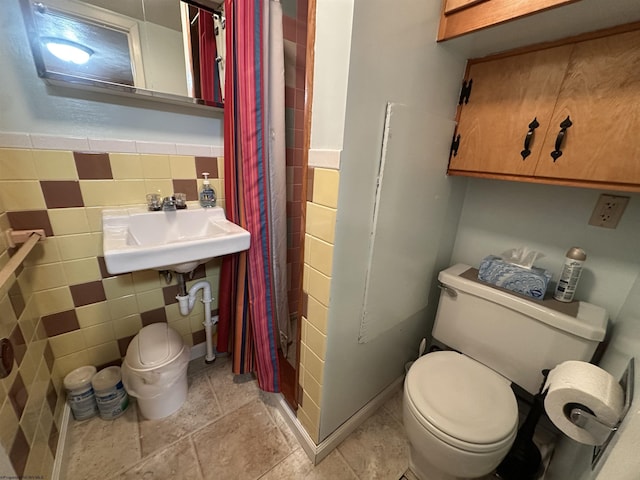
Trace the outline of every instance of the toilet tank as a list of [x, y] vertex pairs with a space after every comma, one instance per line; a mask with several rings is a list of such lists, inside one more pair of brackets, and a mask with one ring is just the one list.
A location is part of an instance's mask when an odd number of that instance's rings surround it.
[[608, 316], [603, 308], [584, 302], [564, 303], [551, 299], [541, 301], [530, 299], [487, 284], [477, 279], [477, 270], [467, 265], [457, 264], [441, 272], [438, 277], [442, 287], [433, 333], [435, 339], [453, 349], [459, 351], [492, 369], [532, 394], [537, 394], [543, 381], [542, 369], [549, 369], [566, 360], [590, 361], [600, 342], [605, 338]]

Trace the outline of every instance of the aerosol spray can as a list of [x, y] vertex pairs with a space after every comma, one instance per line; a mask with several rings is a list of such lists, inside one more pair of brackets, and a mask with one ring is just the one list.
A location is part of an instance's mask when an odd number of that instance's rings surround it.
[[554, 295], [555, 299], [562, 302], [572, 302], [577, 285], [581, 275], [584, 263], [586, 259], [586, 253], [580, 247], [571, 247], [567, 253], [561, 274], [556, 287]]

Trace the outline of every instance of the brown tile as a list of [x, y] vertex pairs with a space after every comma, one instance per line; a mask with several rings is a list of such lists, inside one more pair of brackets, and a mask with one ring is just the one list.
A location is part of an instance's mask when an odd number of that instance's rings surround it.
[[9, 457], [14, 470], [18, 478], [22, 478], [23, 476], [30, 450], [29, 445], [21, 427], [19, 427], [11, 449], [9, 453]]
[[49, 209], [56, 208], [84, 207], [84, 205], [82, 196], [78, 181], [40, 181], [41, 188], [45, 199], [46, 204]]
[[88, 282], [83, 284], [73, 285], [69, 286], [75, 307], [78, 307], [95, 303], [106, 301], [106, 296], [102, 282], [99, 279], [98, 281]]
[[308, 298], [308, 293], [304, 292], [303, 291], [302, 298], [302, 309], [301, 307], [303, 317], [307, 318]]
[[191, 180], [187, 179], [173, 179], [173, 187], [174, 193], [182, 193], [186, 194], [187, 201], [195, 201], [199, 199], [198, 193], [197, 182], [195, 179]]
[[48, 443], [50, 451], [55, 458], [58, 442], [59, 437], [59, 433], [58, 429], [54, 423], [51, 430]]
[[295, 42], [296, 40], [296, 20], [283, 14], [282, 20], [283, 24], [283, 38], [290, 41]]
[[48, 336], [51, 337], [65, 333], [77, 330], [80, 328], [77, 318], [75, 310], [70, 310], [44, 316], [42, 318], [42, 324]]
[[122, 338], [121, 338], [117, 340], [118, 344], [118, 346], [121, 357], [125, 357], [126, 355], [127, 349], [134, 336], [130, 336]]
[[192, 337], [193, 345], [197, 345], [206, 342], [206, 335], [205, 330], [201, 330], [196, 332], [192, 332]]
[[155, 323], [167, 322], [167, 318], [166, 313], [164, 307], [140, 313], [143, 326], [146, 326]]
[[205, 264], [199, 264], [193, 271], [190, 277], [193, 280], [206, 278], [206, 269]]
[[90, 179], [113, 179], [109, 157], [107, 153], [96, 153], [74, 152], [73, 153], [79, 180]]
[[47, 210], [34, 210], [32, 211], [21, 211], [7, 212], [8, 219], [11, 227], [15, 230], [40, 229], [45, 229], [45, 236], [53, 236], [53, 232]]
[[195, 159], [196, 169], [196, 173], [199, 178], [203, 178], [202, 173], [206, 172], [210, 173], [209, 178], [219, 178], [218, 166], [217, 157], [204, 157], [196, 156]]
[[44, 351], [43, 356], [47, 365], [49, 372], [52, 372], [53, 367], [55, 358], [54, 356], [49, 342], [47, 340], [47, 344]]
[[177, 302], [176, 296], [178, 295], [178, 285], [170, 285], [168, 286], [162, 287], [163, 296], [165, 305], [169, 305]]
[[14, 356], [16, 362], [19, 367], [26, 353], [27, 348], [25, 340], [21, 330], [19, 324], [16, 324], [13, 329], [10, 335], [9, 334], [9, 339], [13, 348]]
[[17, 418], [20, 419], [25, 408], [28, 398], [28, 392], [24, 383], [21, 376], [20, 372], [18, 372], [10, 389], [8, 393], [8, 396], [15, 411]]
[[10, 289], [8, 293], [10, 302], [14, 311], [16, 318], [20, 319], [20, 316], [24, 310], [25, 306], [25, 301], [24, 296], [18, 282], [14, 282]]
[[115, 275], [111, 275], [107, 269], [107, 265], [104, 261], [104, 257], [96, 257], [98, 260], [98, 265], [100, 268], [100, 275], [103, 278], [115, 277]]
[[313, 198], [313, 194], [314, 174], [314, 168], [310, 166], [307, 170], [307, 196], [306, 201], [312, 202]]
[[53, 384], [50, 379], [48, 386], [46, 396], [46, 403], [49, 407], [51, 413], [54, 415], [58, 397], [57, 393]]

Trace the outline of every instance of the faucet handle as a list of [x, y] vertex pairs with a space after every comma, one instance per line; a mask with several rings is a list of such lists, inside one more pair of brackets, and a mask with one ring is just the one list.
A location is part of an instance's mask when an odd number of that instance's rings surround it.
[[177, 209], [185, 209], [187, 208], [186, 199], [187, 201], [186, 195], [185, 193], [174, 193], [175, 204]]
[[162, 209], [163, 205], [162, 196], [158, 193], [151, 193], [146, 195], [147, 206], [149, 211], [158, 211]]

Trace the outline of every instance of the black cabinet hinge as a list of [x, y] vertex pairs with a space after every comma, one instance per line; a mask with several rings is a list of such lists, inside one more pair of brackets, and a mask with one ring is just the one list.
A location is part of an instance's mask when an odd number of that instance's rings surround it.
[[462, 87], [460, 94], [459, 101], [459, 105], [463, 105], [463, 101], [466, 105], [469, 101], [469, 99], [472, 87], [473, 81], [472, 79], [469, 79], [469, 81], [464, 81]]
[[452, 140], [450, 151], [450, 159], [453, 155], [453, 157], [457, 156], [458, 150], [460, 143], [460, 135], [459, 133], [456, 137], [455, 133], [454, 136]]

